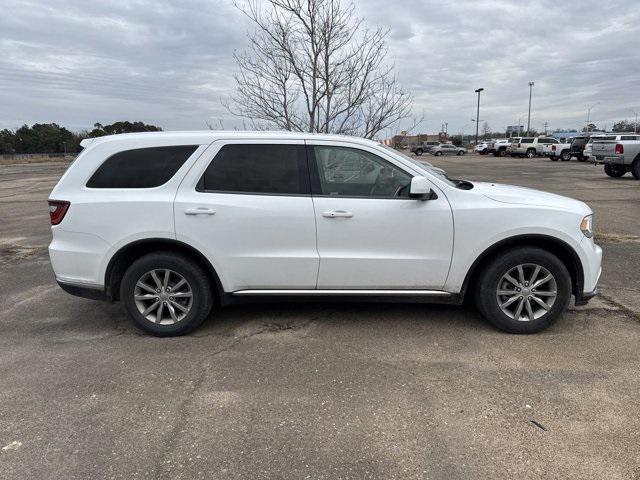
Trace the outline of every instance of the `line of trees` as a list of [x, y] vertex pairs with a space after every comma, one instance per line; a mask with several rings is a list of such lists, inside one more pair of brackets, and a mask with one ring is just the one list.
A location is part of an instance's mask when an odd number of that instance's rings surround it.
[[36, 123], [31, 126], [25, 125], [15, 130], [4, 129], [0, 131], [0, 154], [51, 153], [72, 153], [80, 151], [80, 142], [85, 138], [97, 137], [114, 134], [153, 131], [162, 131], [160, 127], [140, 122], [119, 121], [112, 124], [104, 125], [96, 122], [93, 129], [79, 132], [73, 132], [55, 123]]

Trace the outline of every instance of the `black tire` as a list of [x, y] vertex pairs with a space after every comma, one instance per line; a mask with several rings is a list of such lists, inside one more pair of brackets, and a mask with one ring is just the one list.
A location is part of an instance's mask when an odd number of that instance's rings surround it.
[[571, 153], [567, 151], [563, 151], [560, 156], [560, 159], [563, 161], [570, 161], [571, 159]]
[[554, 156], [551, 156], [549, 157], [551, 161], [557, 162], [558, 161], [558, 157]]
[[423, 150], [421, 149], [416, 149], [415, 153], [417, 156], [421, 156], [423, 152]]
[[607, 175], [611, 177], [616, 178], [624, 176], [627, 172], [627, 168], [623, 165], [607, 164], [604, 166], [604, 170]]
[[633, 163], [630, 170], [632, 174], [634, 179], [639, 180], [640, 180], [640, 158], [636, 158]]
[[[556, 256], [547, 251], [537, 247], [519, 247], [501, 254], [485, 266], [478, 279], [475, 296], [477, 306], [484, 318], [499, 329], [510, 333], [523, 334], [536, 333], [545, 329], [555, 322], [564, 312], [571, 298], [571, 279], [566, 267]], [[505, 288], [499, 284], [506, 273], [521, 264], [534, 264], [545, 268], [553, 277], [556, 283], [556, 289], [557, 295], [554, 302], [546, 312], [533, 320], [517, 320], [504, 313], [500, 307], [497, 295], [498, 287]]]
[[498, 153], [497, 151], [499, 157], [503, 157], [507, 156], [507, 153], [506, 148], [504, 148], [499, 150], [498, 149]]
[[436, 156], [441, 156], [442, 154], [442, 152], [438, 151], [433, 154]]
[[[126, 271], [122, 279], [120, 291], [120, 298], [129, 317], [136, 327], [148, 333], [158, 336], [175, 336], [187, 334], [202, 324], [209, 314], [214, 301], [213, 286], [205, 270], [198, 264], [187, 257], [168, 252], [155, 252], [146, 255], [134, 261]], [[192, 302], [189, 310], [185, 317], [170, 325], [157, 324], [146, 318], [138, 309], [134, 295], [137, 282], [147, 273], [156, 269], [168, 269], [180, 275], [187, 281], [192, 293]]]
[[464, 155], [464, 151], [458, 151], [457, 154], [459, 156]]
[[536, 150], [531, 148], [526, 151], [526, 157], [528, 158], [532, 158], [536, 156]]

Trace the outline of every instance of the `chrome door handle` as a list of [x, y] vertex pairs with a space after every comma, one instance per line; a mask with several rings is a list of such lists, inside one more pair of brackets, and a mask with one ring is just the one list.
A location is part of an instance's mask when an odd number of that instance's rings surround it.
[[329, 211], [324, 211], [322, 214], [323, 217], [331, 218], [335, 218], [339, 217], [344, 218], [349, 218], [353, 217], [353, 213], [348, 211], [340, 210], [327, 210]]
[[187, 215], [213, 215], [217, 212], [216, 211], [210, 208], [203, 207], [200, 207], [196, 208], [189, 208], [185, 209], [184, 213]]

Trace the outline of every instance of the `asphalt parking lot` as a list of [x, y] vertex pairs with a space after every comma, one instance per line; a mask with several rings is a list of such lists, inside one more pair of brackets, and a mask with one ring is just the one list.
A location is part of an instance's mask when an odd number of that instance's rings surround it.
[[50, 237], [46, 196], [65, 169], [65, 164], [0, 165], [0, 478], [186, 478], [436, 479], [481, 478], [503, 479], [554, 478], [615, 479], [640, 478], [640, 274], [640, 181], [607, 178], [600, 167], [573, 162], [469, 156], [446, 158], [422, 157], [456, 176], [539, 188], [587, 201], [596, 213], [596, 234], [605, 256], [600, 296], [586, 307], [572, 308], [561, 321], [540, 335], [509, 336], [484, 323], [473, 309], [443, 306], [380, 304], [295, 304], [240, 306], [221, 310], [191, 337], [160, 339], [143, 335], [129, 325], [119, 305], [89, 301], [64, 294], [55, 283], [45, 250]]

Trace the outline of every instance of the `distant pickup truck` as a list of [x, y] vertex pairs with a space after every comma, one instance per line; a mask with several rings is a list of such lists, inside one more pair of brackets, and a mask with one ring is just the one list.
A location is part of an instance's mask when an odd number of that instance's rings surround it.
[[589, 160], [596, 164], [603, 164], [605, 173], [611, 177], [621, 177], [630, 171], [636, 180], [640, 180], [640, 134], [624, 134], [619, 136], [615, 141], [595, 140], [592, 145], [592, 152]]
[[554, 161], [562, 160], [563, 161], [569, 161], [571, 158], [571, 143], [553, 143], [551, 144], [545, 144], [543, 148], [543, 154], [547, 157]]
[[507, 152], [507, 148], [511, 145], [511, 139], [505, 138], [507, 139], [499, 139], [493, 140], [486, 142], [487, 147], [486, 152], [487, 154], [492, 153], [496, 156], [506, 156]]

